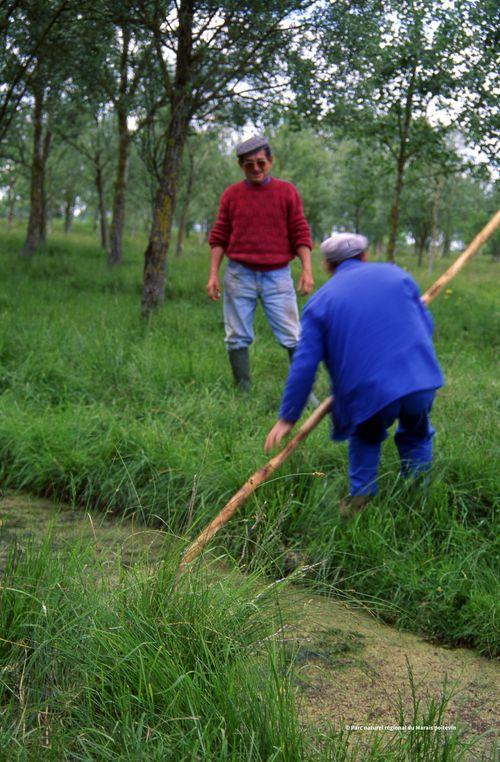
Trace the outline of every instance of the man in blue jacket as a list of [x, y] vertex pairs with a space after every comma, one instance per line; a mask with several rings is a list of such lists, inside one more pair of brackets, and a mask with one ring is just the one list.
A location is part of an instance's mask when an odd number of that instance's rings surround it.
[[432, 460], [432, 441], [435, 433], [428, 418], [436, 391], [445, 381], [437, 360], [432, 340], [433, 325], [432, 316], [421, 300], [418, 286], [406, 272], [392, 264], [367, 263], [367, 239], [362, 235], [343, 233], [332, 236], [321, 245], [326, 268], [333, 276], [307, 303], [302, 316], [302, 332], [285, 387], [278, 420], [267, 436], [265, 450], [278, 446], [300, 417], [313, 383], [319, 363], [324, 361], [331, 377], [333, 396], [333, 440], [349, 440], [350, 495], [339, 503], [341, 516], [350, 517], [362, 510], [377, 490], [377, 476], [381, 444], [387, 436], [387, 430], [397, 418], [399, 423], [395, 436], [403, 476], [415, 476], [428, 470]]

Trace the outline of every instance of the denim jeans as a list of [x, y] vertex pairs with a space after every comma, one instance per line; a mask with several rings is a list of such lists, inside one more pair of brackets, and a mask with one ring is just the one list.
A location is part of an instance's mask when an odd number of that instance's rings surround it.
[[289, 266], [269, 271], [256, 271], [230, 260], [227, 265], [224, 275], [224, 287], [223, 304], [226, 346], [228, 351], [248, 347], [254, 339], [253, 323], [254, 315], [258, 300], [260, 299], [269, 324], [278, 342], [288, 349], [293, 349], [298, 344], [300, 329], [297, 302]]
[[400, 421], [394, 437], [401, 461], [401, 473], [403, 477], [416, 476], [429, 470], [432, 459], [432, 444], [435, 431], [430, 423], [429, 417], [436, 390], [426, 390], [407, 395], [392, 402], [367, 420], [358, 425], [349, 439], [349, 470], [351, 495], [373, 495], [377, 493], [377, 478], [381, 444], [388, 437], [387, 430], [397, 418]]

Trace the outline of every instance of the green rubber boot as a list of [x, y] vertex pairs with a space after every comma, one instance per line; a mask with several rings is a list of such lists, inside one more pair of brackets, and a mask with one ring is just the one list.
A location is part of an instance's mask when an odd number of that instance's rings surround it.
[[244, 393], [249, 393], [251, 385], [250, 373], [249, 352], [248, 348], [240, 348], [242, 349], [230, 350], [228, 353], [231, 366], [236, 386]]
[[[311, 408], [315, 409], [319, 406], [320, 402], [316, 396], [313, 391], [311, 391], [307, 400], [306, 405]], [[292, 362], [295, 351], [295, 348], [286, 348], [289, 356], [290, 363]]]
[[350, 495], [339, 501], [339, 514], [342, 519], [349, 520], [355, 517], [356, 515], [364, 510], [372, 498], [370, 495], [364, 495], [352, 496]]

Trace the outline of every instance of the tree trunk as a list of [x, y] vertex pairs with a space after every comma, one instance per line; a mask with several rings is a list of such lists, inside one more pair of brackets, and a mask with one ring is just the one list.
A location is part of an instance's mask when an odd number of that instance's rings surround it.
[[445, 230], [444, 232], [442, 252], [442, 257], [449, 257], [451, 249], [451, 235], [449, 230]]
[[171, 236], [172, 225], [175, 202], [182, 162], [182, 154], [187, 135], [189, 115], [181, 115], [182, 106], [174, 109], [169, 127], [161, 178], [153, 213], [153, 218], [148, 245], [145, 254], [144, 275], [141, 310], [144, 317], [163, 305], [167, 263], [167, 254]]
[[194, 178], [194, 159], [192, 153], [189, 153], [189, 164], [185, 198], [180, 215], [176, 251], [176, 256], [179, 257], [183, 255], [184, 251], [184, 245], [186, 233], [186, 228], [191, 197]]
[[73, 221], [74, 209], [75, 200], [73, 195], [68, 195], [65, 200], [64, 211], [64, 232], [66, 235], [70, 233], [72, 226]]
[[409, 133], [412, 116], [412, 106], [414, 89], [416, 74], [416, 66], [413, 67], [405, 102], [405, 106], [403, 118], [403, 122], [400, 126], [400, 143], [397, 159], [396, 176], [390, 213], [390, 231], [386, 256], [388, 261], [395, 262], [395, 249], [399, 226], [400, 199], [404, 183], [404, 176], [407, 159], [407, 146], [409, 138]]
[[125, 202], [127, 175], [128, 154], [130, 138], [127, 123], [127, 117], [126, 113], [120, 113], [118, 117], [119, 125], [119, 137], [118, 160], [117, 172], [114, 191], [112, 224], [111, 222], [108, 256], [108, 265], [113, 266], [121, 264], [123, 260], [122, 241], [125, 213]]
[[183, 152], [191, 115], [190, 89], [193, 15], [194, 0], [180, 0], [176, 72], [170, 111], [171, 115], [166, 134], [166, 145], [148, 245], [145, 253], [144, 276], [141, 304], [142, 315], [147, 316], [163, 304], [167, 262], [167, 254], [171, 235], [173, 215], [181, 168]]
[[386, 254], [387, 261], [391, 262], [395, 262], [395, 249], [399, 226], [400, 199], [404, 181], [404, 175], [406, 160], [404, 146], [402, 142], [400, 154], [398, 158], [396, 179], [393, 194], [393, 198], [390, 213], [390, 231]]
[[122, 33], [123, 44], [120, 65], [120, 76], [119, 99], [117, 107], [118, 119], [118, 161], [114, 191], [113, 208], [108, 255], [108, 266], [115, 266], [121, 264], [123, 260], [122, 241], [125, 213], [125, 202], [129, 143], [130, 139], [127, 121], [127, 111], [126, 102], [128, 83], [128, 59], [130, 39], [130, 33], [127, 26], [122, 26]]
[[43, 126], [44, 92], [42, 86], [36, 86], [34, 93], [33, 138], [33, 152], [31, 174], [30, 197], [30, 210], [28, 222], [26, 239], [20, 253], [21, 257], [31, 257], [39, 245], [43, 211], [42, 183], [43, 167], [42, 140]]
[[104, 196], [104, 189], [101, 164], [100, 159], [100, 154], [98, 153], [94, 156], [95, 176], [95, 181], [98, 198], [99, 219], [100, 225], [100, 239], [102, 249], [107, 249], [107, 223]]
[[15, 212], [15, 200], [14, 181], [11, 181], [8, 186], [7, 205], [7, 223], [8, 229], [10, 232], [14, 220]]
[[438, 216], [439, 208], [443, 186], [443, 179], [439, 178], [436, 185], [433, 202], [431, 220], [431, 229], [429, 245], [429, 252], [428, 267], [429, 273], [432, 273], [433, 265], [437, 251], [437, 242]]
[[491, 242], [491, 254], [492, 262], [497, 263], [500, 261], [500, 237], [498, 233], [492, 237]]
[[47, 237], [47, 221], [48, 207], [46, 189], [46, 167], [51, 145], [51, 132], [47, 129], [43, 140], [42, 163], [42, 169], [40, 179], [41, 210], [40, 225], [40, 242], [45, 242]]
[[417, 254], [417, 263], [418, 267], [421, 267], [423, 263], [424, 255], [428, 249], [429, 241], [428, 231], [425, 231], [417, 234], [415, 241], [415, 250]]

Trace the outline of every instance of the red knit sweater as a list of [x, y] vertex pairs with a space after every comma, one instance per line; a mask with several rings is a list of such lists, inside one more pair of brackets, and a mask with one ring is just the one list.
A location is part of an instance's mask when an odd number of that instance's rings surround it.
[[222, 246], [229, 258], [239, 262], [252, 269], [264, 271], [285, 267], [296, 254], [297, 247], [303, 245], [312, 249], [312, 241], [308, 223], [304, 216], [301, 198], [296, 188], [290, 183], [271, 177], [269, 182], [263, 185], [253, 185], [244, 181], [230, 186], [224, 191], [220, 201], [218, 217], [209, 237], [210, 246]]

